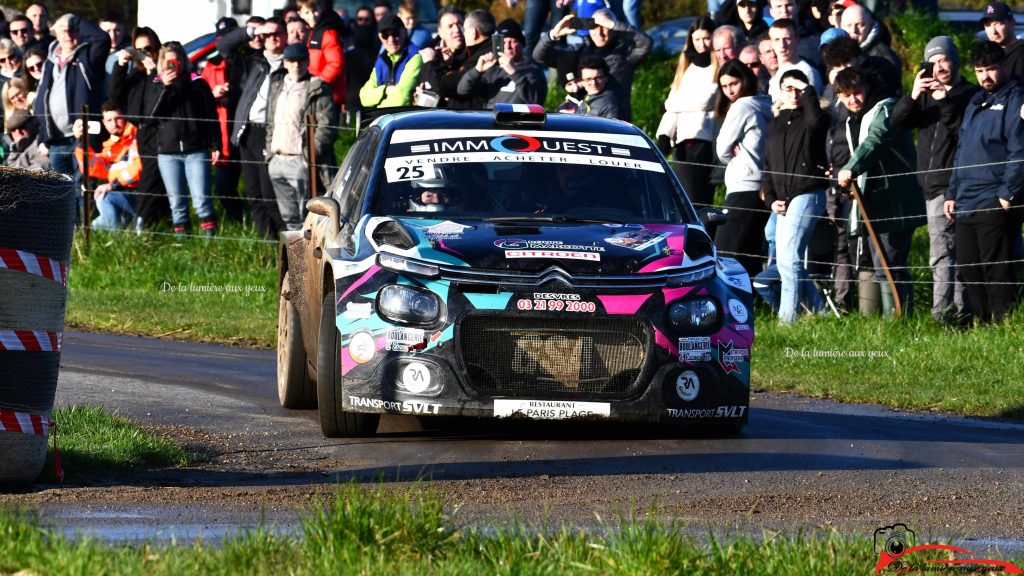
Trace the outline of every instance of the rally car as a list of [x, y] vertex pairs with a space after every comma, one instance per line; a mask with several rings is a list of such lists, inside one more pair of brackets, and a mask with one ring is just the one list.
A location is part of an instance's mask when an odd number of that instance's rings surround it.
[[644, 133], [628, 123], [571, 115], [546, 115], [538, 106], [504, 105], [494, 112], [410, 111], [381, 116], [359, 135], [325, 196], [310, 200], [303, 229], [281, 235], [277, 390], [283, 407], [318, 407], [322, 432], [329, 437], [374, 434], [380, 414], [703, 423], [737, 431], [748, 419], [751, 344], [754, 336], [751, 282], [738, 261], [718, 256], [713, 242], [667, 162]]

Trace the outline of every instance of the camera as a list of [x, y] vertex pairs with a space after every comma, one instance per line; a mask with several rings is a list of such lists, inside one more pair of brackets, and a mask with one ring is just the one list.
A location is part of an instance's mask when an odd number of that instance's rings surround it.
[[934, 70], [934, 64], [931, 62], [921, 62], [919, 69], [924, 71], [923, 78], [932, 78]]
[[432, 108], [437, 107], [440, 99], [439, 95], [435, 92], [428, 90], [422, 90], [415, 95], [415, 106], [427, 107]]
[[132, 48], [127, 48], [131, 60], [132, 60], [141, 62], [147, 58], [148, 54], [144, 51], [138, 49]]
[[492, 55], [496, 62], [504, 50], [504, 43], [505, 35], [498, 33], [494, 33], [491, 37], [492, 45], [491, 49]]
[[892, 556], [900, 556], [908, 549], [914, 546], [915, 537], [915, 533], [904, 524], [901, 523], [876, 529], [874, 533], [874, 546], [876, 552], [883, 552]]
[[594, 18], [587, 18], [573, 17], [569, 22], [569, 27], [576, 30], [591, 30], [596, 26]]

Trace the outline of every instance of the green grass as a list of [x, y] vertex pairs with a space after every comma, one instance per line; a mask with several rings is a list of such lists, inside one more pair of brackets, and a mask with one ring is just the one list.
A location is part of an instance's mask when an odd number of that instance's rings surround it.
[[228, 224], [220, 231], [225, 239], [176, 238], [168, 235], [136, 235], [127, 233], [93, 234], [91, 246], [86, 248], [80, 233], [76, 235], [69, 275], [68, 325], [79, 329], [150, 335], [166, 335], [189, 340], [265, 346], [273, 345], [276, 331], [277, 245], [260, 242], [251, 228]]
[[[57, 428], [51, 435], [57, 439], [60, 458], [67, 480], [144, 467], [182, 466], [191, 463], [194, 457], [176, 444], [127, 419], [106, 413], [102, 408], [95, 406], [73, 406], [69, 408], [55, 410], [54, 418]], [[53, 459], [52, 448], [42, 475], [43, 480], [53, 479]]]
[[[849, 401], [878, 403], [896, 407], [948, 411], [970, 415], [1003, 417], [1024, 420], [1024, 384], [1019, 375], [1024, 361], [1024, 312], [1019, 310], [1002, 324], [961, 332], [941, 328], [922, 314], [904, 321], [892, 321], [853, 315], [838, 319], [812, 319], [781, 327], [770, 317], [759, 313], [753, 356], [752, 387], [756, 389], [791, 391], [805, 395]], [[848, 357], [815, 356], [815, 351], [844, 354]], [[866, 357], [849, 357], [861, 353]]]
[[268, 528], [261, 528], [218, 542], [197, 542], [180, 545], [110, 545], [88, 539], [73, 541], [39, 525], [30, 514], [0, 510], [0, 574], [25, 570], [40, 574], [114, 574], [155, 576], [165, 574], [400, 574], [679, 574], [724, 575], [747, 574], [791, 576], [869, 574], [877, 559], [869, 535], [844, 536], [834, 531], [809, 534], [715, 537], [699, 542], [680, 522], [628, 514], [613, 523], [602, 523], [597, 530], [585, 531], [567, 527], [531, 527], [521, 524], [483, 531], [466, 527], [448, 511], [452, 509], [433, 489], [419, 488], [396, 495], [378, 487], [365, 489], [345, 484], [330, 505], [307, 514], [301, 536], [277, 536]]

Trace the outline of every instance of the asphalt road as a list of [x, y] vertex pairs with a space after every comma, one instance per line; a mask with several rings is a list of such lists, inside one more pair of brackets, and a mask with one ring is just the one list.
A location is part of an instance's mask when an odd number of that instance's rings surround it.
[[209, 462], [188, 470], [158, 471], [78, 485], [42, 486], [28, 493], [0, 495], [0, 502], [16, 501], [37, 507], [46, 519], [66, 529], [116, 539], [216, 535], [266, 520], [287, 531], [295, 527], [301, 505], [339, 480], [406, 486], [425, 481], [440, 489], [465, 523], [503, 523], [514, 516], [593, 526], [596, 512], [608, 519], [630, 507], [685, 521], [695, 529], [738, 530], [821, 528], [870, 536], [875, 527], [902, 522], [917, 528], [919, 539], [954, 536], [980, 547], [1011, 547], [1024, 554], [1024, 426], [995, 421], [893, 411], [875, 406], [836, 403], [770, 393], [755, 393], [748, 426], [738, 438], [719, 438], [658, 428], [386, 417], [376, 439], [326, 440], [320, 435], [315, 411], [288, 411], [277, 406], [274, 352], [84, 333], [65, 333], [57, 405], [96, 404], [157, 427], [210, 454]]

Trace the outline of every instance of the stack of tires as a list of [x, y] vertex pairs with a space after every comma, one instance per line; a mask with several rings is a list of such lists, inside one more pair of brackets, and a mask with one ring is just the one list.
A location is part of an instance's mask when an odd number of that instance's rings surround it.
[[26, 171], [3, 167], [0, 171], [0, 484], [26, 484], [37, 480], [45, 461], [58, 373], [60, 350], [66, 303], [67, 272], [75, 218], [76, 204], [71, 180], [58, 174]]

